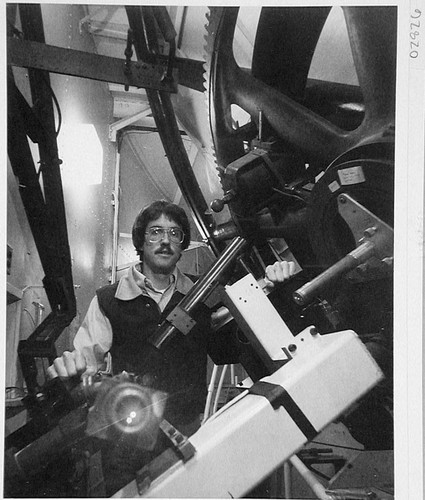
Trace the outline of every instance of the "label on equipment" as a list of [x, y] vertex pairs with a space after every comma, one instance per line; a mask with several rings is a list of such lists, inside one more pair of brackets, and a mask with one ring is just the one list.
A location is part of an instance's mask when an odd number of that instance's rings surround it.
[[338, 174], [341, 185], [351, 185], [360, 183], [365, 182], [365, 177], [361, 166], [355, 166], [347, 168], [338, 170]]

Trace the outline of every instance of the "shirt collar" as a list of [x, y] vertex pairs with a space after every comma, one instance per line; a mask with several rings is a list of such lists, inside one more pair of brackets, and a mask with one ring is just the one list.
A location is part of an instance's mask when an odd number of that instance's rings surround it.
[[[141, 295], [147, 295], [146, 284], [146, 276], [141, 271], [141, 264], [137, 263], [129, 268], [127, 274], [120, 279], [115, 295], [115, 297], [121, 300], [131, 300]], [[193, 286], [193, 282], [176, 267], [173, 272], [172, 275], [175, 282], [175, 289], [184, 295], [186, 295]]]

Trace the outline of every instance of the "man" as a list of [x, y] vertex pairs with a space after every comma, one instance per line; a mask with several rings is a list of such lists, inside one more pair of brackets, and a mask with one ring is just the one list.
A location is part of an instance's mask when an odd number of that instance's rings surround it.
[[[202, 303], [196, 310], [196, 326], [186, 335], [177, 335], [158, 352], [149, 342], [150, 336], [193, 286], [193, 281], [175, 266], [190, 242], [190, 226], [185, 211], [178, 206], [162, 200], [153, 203], [141, 211], [136, 218], [132, 231], [133, 242], [141, 262], [130, 268], [127, 274], [116, 283], [99, 289], [90, 305], [86, 316], [74, 340], [75, 350], [57, 358], [47, 372], [51, 378], [93, 374], [107, 362], [107, 368], [117, 374], [123, 370], [138, 374], [147, 385], [166, 392], [167, 399], [164, 417], [185, 435], [192, 435], [200, 427], [200, 415], [204, 409], [207, 383], [206, 379], [207, 359], [208, 353], [214, 360], [214, 353], [223, 353], [231, 343], [230, 339], [210, 331], [211, 311]], [[272, 266], [267, 266], [265, 279], [273, 283], [282, 282], [294, 273], [294, 262], [277, 262]], [[225, 363], [238, 362], [231, 352]], [[111, 457], [110, 462], [116, 467], [116, 460]]]

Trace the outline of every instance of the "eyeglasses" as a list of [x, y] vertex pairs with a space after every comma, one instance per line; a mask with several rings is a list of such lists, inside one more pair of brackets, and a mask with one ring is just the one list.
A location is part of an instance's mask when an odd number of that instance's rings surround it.
[[150, 227], [145, 233], [148, 237], [148, 241], [152, 243], [157, 242], [163, 239], [166, 233], [168, 234], [170, 241], [174, 243], [179, 244], [183, 242], [185, 236], [184, 232], [180, 229], [176, 227], [169, 228], [157, 227]]

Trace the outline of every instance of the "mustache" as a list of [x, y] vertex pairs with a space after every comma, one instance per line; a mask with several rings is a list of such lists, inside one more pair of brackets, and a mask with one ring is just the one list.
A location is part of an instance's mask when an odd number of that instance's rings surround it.
[[162, 244], [159, 249], [155, 251], [155, 254], [159, 253], [166, 252], [170, 254], [174, 254], [174, 253], [170, 245], [168, 244]]

